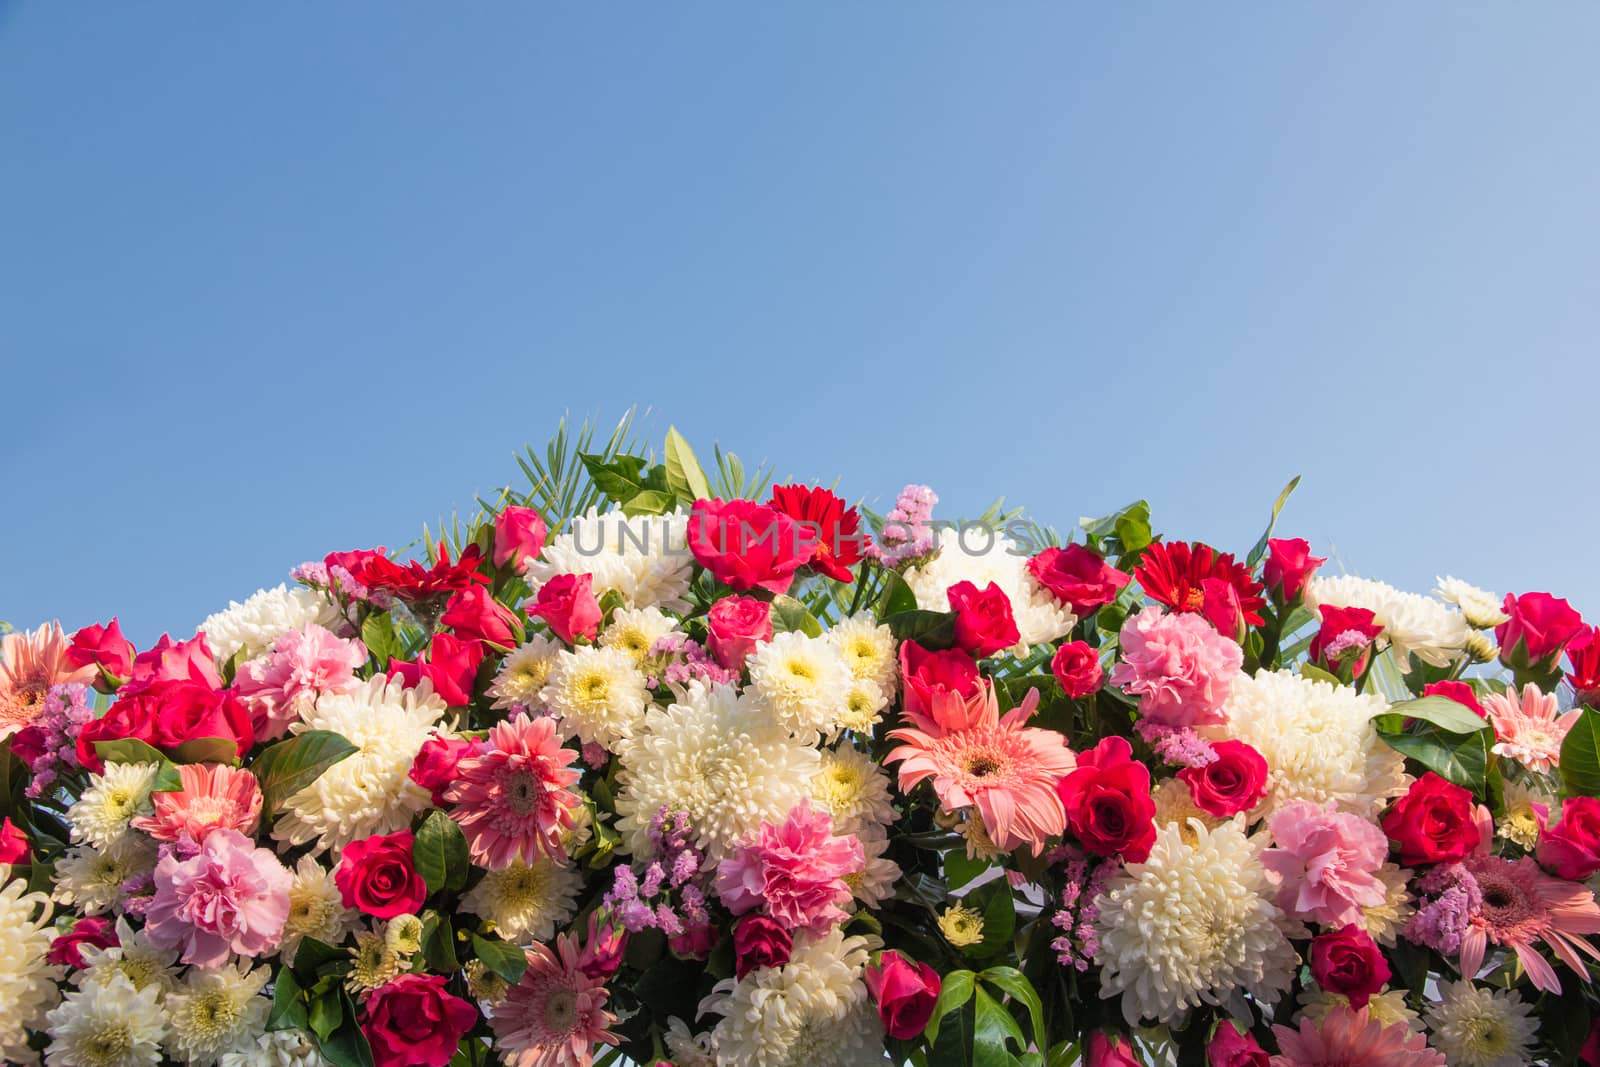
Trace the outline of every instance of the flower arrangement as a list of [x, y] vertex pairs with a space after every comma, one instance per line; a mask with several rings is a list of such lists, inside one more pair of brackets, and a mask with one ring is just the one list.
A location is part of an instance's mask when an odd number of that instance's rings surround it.
[[815, 485], [772, 485], [720, 451], [710, 474], [675, 430], [657, 459], [618, 435], [565, 435], [523, 464], [532, 482], [413, 554], [338, 550], [202, 622], [192, 636], [136, 650], [113, 620], [67, 635], [55, 624], [5, 634], [0, 673], [0, 1056], [58, 1067], [190, 1064], [366, 1067], [853, 1064], [1246, 1067], [1600, 1064], [1594, 934], [1600, 934], [1600, 632], [1546, 592], [1497, 597], [1450, 577], [1429, 597], [1326, 571], [1305, 541], [1264, 536], [1244, 557], [1153, 534], [1144, 502], [1082, 525], [1075, 541], [997, 510], [972, 523], [939, 522], [932, 490], [910, 485], [880, 518]]

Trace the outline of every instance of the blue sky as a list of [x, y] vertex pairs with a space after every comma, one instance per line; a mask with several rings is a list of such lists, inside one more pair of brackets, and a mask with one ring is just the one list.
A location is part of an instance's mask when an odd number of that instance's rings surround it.
[[1600, 322], [1600, 86], [1592, 67], [1600, 7], [1583, 3], [1150, 5], [910, 3], [571, 5], [417, 3], [82, 5], [38, 2], [0, 6], [0, 385], [6, 417], [0, 433], [0, 618], [78, 626], [116, 614], [140, 643], [177, 631], [329, 549], [407, 542], [423, 522], [513, 478], [515, 450], [545, 439], [564, 410], [611, 420], [640, 403], [707, 452], [712, 441], [884, 505], [907, 480], [934, 484], [951, 514], [974, 514], [998, 494], [1059, 525], [1147, 496], [1160, 530], [1244, 551], [1288, 477], [1305, 475], [1280, 527], [1335, 552], [1346, 568], [1424, 591], [1444, 572], [1499, 590], [1551, 589], [1600, 618], [1594, 419]]

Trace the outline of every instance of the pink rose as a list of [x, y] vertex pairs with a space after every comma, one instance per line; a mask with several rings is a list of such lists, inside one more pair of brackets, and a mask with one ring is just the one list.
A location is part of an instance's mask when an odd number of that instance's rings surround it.
[[1087, 1050], [1086, 1067], [1142, 1067], [1133, 1055], [1131, 1043], [1122, 1035], [1110, 1036], [1097, 1028], [1090, 1033]]
[[1327, 559], [1310, 555], [1310, 545], [1305, 539], [1269, 539], [1268, 544], [1268, 556], [1263, 567], [1263, 582], [1279, 604], [1291, 604], [1301, 599], [1306, 582]]
[[155, 684], [165, 682], [192, 682], [214, 690], [224, 688], [204, 633], [186, 641], [175, 642], [164, 633], [155, 646], [135, 658], [129, 670], [128, 680], [118, 693], [124, 697], [132, 696]]
[[461, 739], [434, 737], [426, 741], [421, 747], [408, 774], [411, 780], [431, 791], [433, 804], [437, 807], [445, 806], [444, 793], [455, 780], [457, 767], [461, 760], [475, 753], [477, 747], [474, 742]]
[[134, 647], [122, 634], [117, 618], [113, 617], [108, 624], [88, 626], [77, 631], [66, 654], [66, 661], [75, 668], [92, 665], [98, 669], [94, 685], [97, 690], [106, 693], [112, 692], [131, 675], [135, 651]]
[[404, 914], [417, 914], [428, 894], [425, 881], [416, 869], [413, 858], [414, 836], [409, 829], [386, 835], [375, 835], [352, 842], [345, 847], [335, 874], [335, 884], [339, 888], [344, 906], [381, 919], [389, 919]]
[[1559, 877], [1580, 882], [1600, 870], [1600, 799], [1583, 796], [1567, 798], [1562, 804], [1559, 822], [1544, 829], [1539, 836], [1536, 854], [1539, 863]]
[[969, 581], [960, 581], [947, 590], [947, 599], [951, 609], [957, 613], [955, 624], [956, 644], [979, 659], [1018, 644], [1020, 637], [1008, 596], [992, 580], [982, 591]]
[[289, 910], [289, 891], [293, 878], [270, 849], [256, 847], [251, 840], [233, 829], [219, 828], [208, 833], [197, 854], [180, 861], [176, 852], [168, 852], [157, 864], [154, 875], [155, 893], [147, 913], [146, 935], [162, 948], [181, 949], [182, 962], [210, 969], [225, 963], [231, 951], [246, 957], [258, 957], [277, 948]]
[[580, 636], [592, 640], [596, 637], [603, 614], [592, 588], [593, 579], [591, 574], [560, 574], [543, 584], [529, 613], [544, 620], [559, 639], [570, 645]]
[[541, 554], [549, 532], [545, 522], [536, 509], [519, 506], [508, 506], [497, 515], [494, 524], [494, 545], [493, 562], [498, 567], [504, 567], [509, 562], [519, 572], [526, 563]]
[[451, 707], [467, 707], [472, 703], [478, 671], [485, 655], [483, 643], [476, 641], [464, 641], [451, 634], [439, 633], [432, 636], [427, 653], [414, 661], [394, 660], [390, 662], [389, 676], [400, 678], [406, 687], [415, 688], [424, 677], [429, 680], [436, 694]]
[[760, 587], [779, 594], [788, 592], [797, 570], [810, 561], [817, 547], [807, 530], [781, 510], [747, 500], [700, 499], [695, 502], [686, 527], [687, 544], [696, 561], [718, 581], [741, 593]]
[[969, 653], [959, 650], [929, 651], [913, 640], [906, 640], [900, 644], [898, 656], [904, 685], [904, 705], [907, 714], [927, 714], [936, 695], [948, 693], [970, 698], [979, 691], [980, 676], [976, 662]]
[[789, 961], [792, 948], [792, 938], [786, 927], [765, 915], [748, 914], [737, 921], [733, 937], [735, 957], [736, 978], [742, 979], [754, 969], [781, 966]]
[[1097, 652], [1085, 642], [1080, 640], [1062, 644], [1053, 657], [1051, 663], [1051, 671], [1069, 698], [1080, 699], [1098, 690], [1103, 682], [1103, 672]]
[[748, 596], [734, 595], [719, 599], [709, 610], [706, 617], [708, 633], [707, 648], [724, 668], [737, 672], [742, 670], [745, 660], [755, 649], [758, 644], [770, 641], [774, 633], [769, 604]]
[[1120, 591], [1130, 580], [1130, 575], [1110, 566], [1100, 555], [1083, 545], [1071, 544], [1064, 547], [1048, 547], [1028, 561], [1027, 568], [1036, 581], [1058, 601], [1066, 606], [1077, 616], [1081, 617], [1115, 599]]
[[1364, 908], [1383, 905], [1388, 890], [1376, 874], [1388, 855], [1388, 839], [1379, 827], [1359, 816], [1339, 811], [1331, 801], [1325, 807], [1301, 800], [1284, 806], [1270, 817], [1269, 826], [1275, 846], [1265, 850], [1261, 861], [1277, 883], [1276, 903], [1294, 917], [1334, 928], [1358, 921]]
[[1313, 976], [1321, 990], [1348, 996], [1352, 1010], [1359, 1011], [1366, 1006], [1372, 995], [1378, 993], [1391, 977], [1390, 968], [1373, 939], [1358, 926], [1350, 924], [1335, 932], [1321, 934], [1312, 941], [1310, 959]]
[[1565, 600], [1544, 592], [1530, 592], [1519, 596], [1507, 594], [1501, 608], [1510, 619], [1496, 628], [1495, 636], [1500, 646], [1500, 660], [1515, 670], [1547, 670], [1571, 641], [1585, 633], [1585, 626], [1580, 614]]
[[1148, 607], [1126, 620], [1120, 631], [1123, 660], [1114, 667], [1110, 681], [1129, 694], [1140, 696], [1139, 714], [1145, 719], [1174, 727], [1212, 725], [1224, 722], [1223, 706], [1228, 697], [1232, 680], [1243, 664], [1243, 652], [1237, 643], [1220, 634], [1207, 620], [1192, 614], [1167, 614], [1157, 607]]
[[1210, 744], [1215, 760], [1202, 766], [1188, 766], [1178, 771], [1176, 777], [1187, 785], [1196, 806], [1206, 813], [1221, 818], [1227, 818], [1254, 807], [1265, 794], [1269, 769], [1266, 761], [1256, 749], [1244, 742], [1231, 739]]
[[26, 834], [7, 817], [0, 821], [0, 864], [15, 865], [30, 863], [30, 845]]
[[897, 952], [890, 950], [882, 953], [877, 964], [865, 968], [865, 982], [876, 1004], [885, 1033], [890, 1037], [901, 1040], [910, 1040], [919, 1036], [928, 1024], [941, 989], [941, 980], [936, 970], [928, 964], [910, 961]]
[[472, 585], [451, 595], [440, 621], [462, 639], [482, 641], [508, 650], [515, 647], [520, 630], [515, 614], [480, 585]]
[[457, 1051], [460, 1041], [477, 1022], [479, 1014], [472, 1004], [449, 993], [446, 988], [447, 980], [443, 975], [405, 974], [371, 992], [363, 1004], [360, 1026], [373, 1052], [374, 1067], [445, 1067]]
[[84, 947], [103, 948], [117, 947], [120, 942], [111, 921], [97, 917], [81, 917], [76, 922], [72, 930], [55, 938], [52, 942], [47, 956], [48, 962], [55, 965], [72, 968], [82, 968], [85, 964], [82, 954]]
[[157, 682], [133, 700], [145, 702], [147, 710], [153, 711], [152, 745], [171, 754], [186, 742], [217, 737], [232, 742], [237, 755], [241, 758], [248, 752], [254, 740], [254, 730], [249, 713], [233, 691], [211, 689], [203, 685], [187, 682]]
[[1270, 1059], [1267, 1053], [1248, 1031], [1241, 1031], [1232, 1021], [1224, 1020], [1219, 1024], [1208, 1045], [1206, 1053], [1208, 1067], [1269, 1067]]

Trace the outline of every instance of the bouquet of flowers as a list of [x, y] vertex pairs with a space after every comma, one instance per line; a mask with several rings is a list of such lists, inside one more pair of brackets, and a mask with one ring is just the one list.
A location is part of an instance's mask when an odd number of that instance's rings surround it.
[[934, 492], [912, 485], [879, 517], [814, 484], [776, 484], [719, 450], [709, 473], [675, 430], [657, 455], [618, 434], [566, 434], [522, 463], [531, 483], [409, 551], [338, 550], [201, 622], [194, 635], [136, 650], [114, 620], [66, 634], [55, 624], [5, 634], [0, 665], [0, 1057], [58, 1067], [176, 1064], [581, 1067], [622, 1062], [703, 1065], [1195, 1065], [1257, 1067], [1600, 1064], [1591, 935], [1600, 933], [1600, 636], [1564, 601], [1542, 592], [1498, 597], [1448, 577], [1431, 597], [1328, 571], [1304, 541], [1263, 536], [1244, 556], [1154, 535], [1143, 501], [1061, 536], [997, 507], [973, 522], [936, 520]]

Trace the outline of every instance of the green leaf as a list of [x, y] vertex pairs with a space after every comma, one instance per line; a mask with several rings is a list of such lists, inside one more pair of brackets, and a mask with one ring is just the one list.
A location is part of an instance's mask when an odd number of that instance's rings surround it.
[[423, 928], [421, 937], [422, 953], [429, 968], [436, 973], [450, 974], [461, 968], [455, 950], [455, 944], [452, 926], [449, 917], [431, 909], [423, 919]]
[[369, 614], [362, 624], [361, 637], [369, 655], [376, 664], [379, 670], [385, 670], [391, 660], [399, 649], [399, 642], [391, 615], [387, 611]]
[[676, 499], [668, 493], [657, 490], [642, 490], [627, 500], [623, 505], [623, 512], [629, 516], [644, 514], [653, 515], [661, 515], [671, 509]]
[[356, 747], [338, 733], [313, 729], [273, 744], [264, 749], [249, 768], [258, 780], [263, 796], [263, 811], [269, 817], [290, 797], [313, 782], [330, 767], [358, 751]]
[[137, 738], [95, 742], [96, 752], [104, 762], [156, 764], [159, 769], [151, 792], [167, 792], [182, 791], [181, 777], [172, 761], [156, 749]]
[[341, 988], [338, 995], [345, 1021], [332, 1035], [321, 1043], [320, 1050], [325, 1058], [336, 1067], [374, 1067], [374, 1060], [369, 1043], [357, 1022], [359, 1016], [355, 1005], [348, 992]]
[[934, 612], [922, 610], [911, 610], [896, 613], [882, 620], [883, 624], [888, 625], [897, 641], [913, 640], [926, 649], [939, 650], [951, 648], [955, 643], [955, 623], [957, 616], [955, 612]]
[[648, 462], [642, 457], [627, 455], [618, 455], [608, 461], [605, 457], [590, 453], [579, 453], [579, 458], [586, 469], [594, 485], [614, 502], [621, 503], [629, 500], [644, 488], [644, 471]]
[[523, 949], [498, 939], [487, 939], [474, 933], [471, 939], [475, 955], [491, 970], [513, 986], [519, 981], [527, 966], [527, 958]]
[[1026, 1049], [1027, 1043], [1018, 1022], [980, 986], [974, 989], [975, 1019], [973, 1054], [973, 1067], [1010, 1067], [1012, 1058], [1007, 1046], [1008, 1041], [1015, 1041], [1019, 1050]]
[[969, 995], [968, 1002], [950, 1013], [945, 1023], [939, 1028], [937, 1039], [930, 1041], [926, 1067], [974, 1067], [974, 1030], [975, 1008]]
[[27, 767], [11, 750], [10, 744], [6, 743], [0, 750], [0, 818], [10, 816], [21, 805], [25, 784], [29, 777]]
[[1595, 797], [1600, 796], [1600, 712], [1585, 706], [1563, 742], [1560, 754], [1560, 771], [1565, 792], [1569, 795]]
[[939, 995], [934, 1004], [933, 1011], [925, 1030], [925, 1035], [930, 1044], [937, 1040], [941, 1022], [945, 1015], [965, 1005], [972, 997], [975, 990], [975, 976], [972, 971], [963, 969], [954, 971], [944, 977]]
[[326, 1042], [343, 1020], [343, 1006], [339, 992], [331, 989], [311, 1001], [308, 1016], [308, 1025], [321, 1042]]
[[1301, 663], [1298, 669], [1300, 675], [1308, 680], [1324, 682], [1337, 688], [1345, 685], [1338, 677], [1308, 661]]
[[876, 616], [881, 619], [904, 612], [918, 610], [918, 602], [915, 594], [900, 574], [892, 570], [885, 570], [883, 586], [878, 596]]
[[294, 971], [303, 980], [309, 980], [315, 976], [319, 969], [330, 963], [347, 961], [350, 955], [341, 948], [335, 947], [315, 938], [304, 937], [295, 952]]
[[1279, 494], [1273, 505], [1268, 525], [1246, 558], [1247, 564], [1252, 568], [1264, 557], [1268, 548], [1268, 542], [1271, 538], [1278, 518], [1282, 508], [1302, 477], [1296, 474]]
[[1491, 732], [1487, 728], [1471, 734], [1455, 734], [1428, 723], [1420, 732], [1402, 733], [1379, 730], [1378, 735], [1393, 748], [1449, 781], [1472, 790], [1481, 796], [1485, 790]]
[[173, 761], [180, 764], [219, 763], [237, 765], [239, 755], [237, 742], [229, 738], [217, 737], [202, 737], [184, 741], [173, 750]]
[[301, 987], [292, 970], [288, 968], [282, 968], [275, 974], [272, 1005], [265, 1028], [270, 1031], [289, 1029], [305, 1029], [308, 1024], [308, 1015]]
[[777, 632], [800, 632], [809, 637], [820, 637], [823, 631], [820, 623], [804, 603], [788, 595], [776, 595], [771, 604], [771, 610], [773, 629]]
[[983, 937], [978, 943], [962, 947], [965, 953], [976, 958], [985, 958], [1000, 954], [1010, 948], [1015, 930], [1014, 900], [1009, 881], [1004, 877], [999, 877], [972, 891], [962, 902], [964, 906], [980, 911], [983, 916]]
[[668, 428], [664, 450], [667, 484], [680, 501], [690, 504], [699, 499], [709, 499], [713, 495], [705, 475], [689, 444], [673, 426]]
[[990, 866], [989, 862], [980, 858], [969, 858], [964, 849], [957, 849], [945, 854], [944, 862], [948, 889], [953, 890], [970, 882]]
[[1431, 723], [1449, 732], [1457, 734], [1474, 734], [1485, 728], [1485, 720], [1457, 701], [1441, 696], [1426, 696], [1421, 698], [1398, 703], [1389, 707], [1389, 714], [1394, 714]]
[[468, 845], [457, 823], [443, 811], [435, 809], [425, 818], [414, 837], [413, 859], [418, 872], [424, 878], [430, 895], [445, 889], [458, 890], [464, 887], [470, 865]]
[[1027, 1008], [1033, 1029], [1034, 1044], [1039, 1048], [1048, 1047], [1044, 1023], [1042, 1001], [1033, 986], [1018, 969], [1008, 966], [995, 966], [986, 969], [977, 976], [979, 981], [998, 988]]

